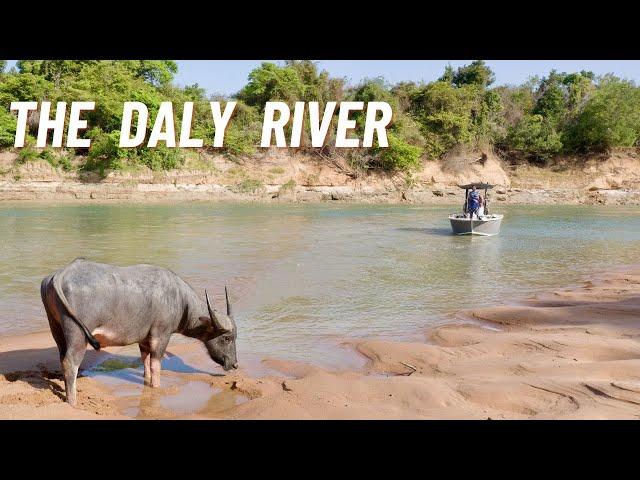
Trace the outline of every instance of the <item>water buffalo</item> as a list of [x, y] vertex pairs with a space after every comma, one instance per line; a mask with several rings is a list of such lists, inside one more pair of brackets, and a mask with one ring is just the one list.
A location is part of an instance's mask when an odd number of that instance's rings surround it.
[[212, 308], [205, 290], [206, 301], [202, 301], [191, 287], [175, 273], [165, 268], [145, 264], [123, 267], [91, 262], [80, 257], [44, 279], [41, 284], [41, 295], [52, 334], [58, 347], [64, 376], [67, 402], [76, 405], [76, 377], [88, 343], [97, 350], [104, 346], [121, 346], [138, 343], [144, 368], [145, 385], [160, 386], [161, 360], [172, 334], [177, 333], [202, 340], [211, 358], [226, 371], [237, 368], [236, 345], [237, 331], [226, 287], [225, 291], [227, 311], [226, 315]]

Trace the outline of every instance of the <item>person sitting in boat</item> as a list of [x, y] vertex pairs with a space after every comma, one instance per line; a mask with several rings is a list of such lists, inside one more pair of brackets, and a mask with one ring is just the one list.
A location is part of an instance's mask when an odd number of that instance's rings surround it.
[[477, 190], [475, 185], [473, 185], [468, 197], [468, 213], [472, 219], [475, 213], [477, 218], [479, 214], [479, 209], [482, 203], [482, 198], [480, 194]]

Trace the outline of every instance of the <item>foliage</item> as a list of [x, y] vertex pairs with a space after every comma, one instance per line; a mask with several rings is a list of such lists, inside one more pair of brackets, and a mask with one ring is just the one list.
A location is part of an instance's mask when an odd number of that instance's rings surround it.
[[47, 80], [57, 83], [66, 77], [79, 75], [88, 66], [101, 65], [119, 65], [131, 73], [134, 77], [142, 79], [156, 86], [169, 84], [173, 79], [174, 74], [177, 73], [177, 62], [170, 60], [132, 60], [110, 61], [84, 60], [21, 60], [16, 63], [20, 73], [29, 73], [43, 77]]
[[35, 143], [32, 139], [28, 138], [25, 141], [25, 146], [19, 151], [17, 161], [18, 164], [23, 164], [27, 162], [39, 160], [40, 154], [35, 147]]
[[[73, 158], [75, 152], [73, 150], [65, 151], [55, 150], [49, 147], [47, 147], [40, 152], [39, 157], [46, 161], [55, 168], [61, 168], [62, 170], [67, 172], [73, 169], [72, 157]], [[23, 149], [21, 152], [25, 150]]]
[[450, 79], [450, 82], [458, 87], [464, 85], [476, 85], [485, 88], [492, 84], [495, 80], [495, 76], [491, 69], [481, 60], [476, 60], [470, 64], [459, 68], [454, 72], [449, 66], [449, 69], [445, 71], [444, 79]]
[[378, 148], [375, 163], [379, 165], [383, 170], [394, 171], [409, 171], [420, 167], [420, 157], [423, 150], [419, 147], [411, 145], [399, 138], [391, 132], [388, 136], [389, 148]]
[[602, 150], [618, 146], [625, 147], [637, 146], [640, 135], [640, 90], [630, 82], [621, 80], [611, 77], [604, 80], [597, 90], [588, 100], [578, 115], [574, 123], [568, 127], [565, 137], [568, 148], [579, 151]]
[[524, 154], [529, 155], [536, 159], [544, 160], [561, 151], [563, 145], [559, 134], [554, 128], [550, 121], [539, 114], [527, 115], [509, 132], [508, 143], [512, 149], [517, 150]]
[[16, 122], [16, 117], [9, 112], [4, 110], [0, 107], [0, 147], [9, 147], [13, 146], [14, 142]]
[[420, 125], [425, 141], [428, 154], [433, 157], [437, 157], [459, 144], [471, 143], [474, 139], [474, 112], [477, 112], [482, 93], [481, 88], [475, 85], [467, 85], [456, 87], [449, 83], [442, 81], [437, 81], [418, 88], [411, 96], [411, 113], [413, 117]]
[[249, 83], [236, 95], [239, 99], [244, 101], [247, 105], [261, 107], [263, 108], [266, 102], [271, 101], [281, 101], [292, 103], [304, 96], [304, 87], [303, 83], [295, 69], [289, 66], [281, 67], [275, 64], [263, 61], [262, 66], [251, 71], [248, 77]]
[[248, 77], [249, 83], [238, 92], [237, 97], [248, 105], [262, 109], [267, 101], [283, 101], [291, 106], [297, 101], [318, 101], [322, 110], [326, 101], [341, 101], [343, 92], [344, 80], [330, 77], [326, 71], [319, 72], [315, 63], [307, 60], [297, 61], [292, 59], [281, 66], [268, 62], [263, 62], [261, 66], [251, 71]]
[[101, 176], [105, 175], [107, 170], [123, 168], [127, 157], [127, 151], [118, 147], [119, 139], [119, 132], [115, 131], [107, 133], [98, 127], [90, 129], [89, 136], [93, 142], [89, 152], [87, 161], [84, 166], [84, 170], [98, 170]]
[[280, 187], [280, 192], [294, 191], [297, 184], [296, 184], [295, 180], [291, 179], [290, 179]]
[[69, 171], [73, 169], [72, 158], [74, 154], [74, 150], [66, 151], [58, 151], [49, 147], [42, 149], [35, 148], [35, 140], [31, 137], [27, 137], [25, 140], [25, 146], [18, 151], [17, 164], [20, 165], [29, 162], [43, 160], [47, 162], [55, 168], [60, 168], [65, 171]]
[[31, 101], [48, 98], [53, 88], [52, 84], [44, 78], [30, 73], [23, 74], [7, 74], [3, 76], [0, 82], [0, 105], [8, 110], [11, 102], [16, 101]]
[[141, 78], [132, 75], [130, 70], [125, 64], [118, 62], [99, 62], [85, 66], [80, 75], [67, 79], [68, 84], [61, 96], [65, 101], [95, 100], [95, 110], [87, 113], [86, 117], [90, 126], [101, 129], [106, 132], [120, 131], [123, 105], [125, 101], [136, 101], [144, 103], [149, 109], [149, 119], [148, 126], [152, 125], [161, 102], [169, 99], [152, 85]]
[[[263, 108], [267, 101], [284, 101], [291, 107], [297, 102], [318, 101], [322, 112], [328, 101], [383, 101], [391, 104], [393, 116], [388, 128], [389, 148], [333, 149], [337, 109], [321, 157], [334, 163], [339, 154], [356, 173], [371, 169], [408, 172], [419, 167], [422, 159], [435, 159], [456, 148], [495, 145], [504, 152], [533, 160], [544, 160], [556, 154], [583, 152], [640, 145], [640, 89], [633, 83], [612, 76], [597, 77], [591, 72], [551, 72], [543, 78], [533, 77], [522, 85], [494, 86], [495, 76], [487, 64], [480, 60], [455, 68], [448, 66], [438, 80], [426, 83], [402, 82], [393, 85], [381, 78], [366, 79], [354, 86], [347, 86], [345, 79], [332, 77], [309, 60], [291, 60], [280, 63], [265, 62], [250, 72], [246, 85], [233, 97], [211, 97], [198, 85], [177, 86], [173, 82], [177, 69], [177, 62], [164, 60], [19, 60], [15, 69], [5, 73], [6, 61], [0, 61], [0, 148], [12, 148], [17, 118], [8, 110], [12, 101], [96, 101], [96, 109], [85, 114], [91, 128], [80, 135], [92, 139], [92, 147], [72, 153], [33, 148], [37, 114], [28, 117], [27, 145], [19, 151], [19, 162], [44, 159], [54, 166], [69, 170], [73, 168], [71, 158], [76, 154], [85, 159], [81, 168], [106, 174], [108, 170], [142, 166], [157, 170], [180, 168], [186, 160], [182, 151], [165, 147], [122, 149], [118, 147], [123, 102], [141, 101], [149, 107], [148, 136], [162, 101], [173, 101], [177, 123], [182, 116], [183, 102], [194, 102], [191, 136], [203, 139], [208, 149], [215, 136], [209, 101], [237, 101], [233, 117], [226, 130], [223, 153], [233, 159], [257, 153], [261, 134]], [[259, 180], [245, 179], [235, 187], [242, 191], [254, 191], [263, 188]], [[353, 112], [358, 136], [362, 136], [366, 117], [365, 112]], [[310, 144], [309, 124], [305, 121], [302, 136], [302, 151]]]
[[168, 148], [164, 145], [160, 144], [155, 148], [146, 148], [141, 150], [139, 154], [141, 163], [153, 170], [168, 170], [180, 168], [184, 163], [184, 157], [179, 148]]
[[[227, 127], [225, 132], [224, 151], [229, 157], [234, 158], [254, 153], [260, 141], [262, 124], [258, 110], [256, 108], [246, 105], [243, 101], [238, 101], [232, 118]], [[211, 126], [210, 142], [212, 142], [214, 131], [213, 126]], [[225, 109], [223, 104], [220, 109]]]
[[239, 193], [249, 193], [253, 194], [264, 189], [264, 185], [262, 181], [255, 179], [248, 178], [243, 180], [235, 185], [235, 190]]

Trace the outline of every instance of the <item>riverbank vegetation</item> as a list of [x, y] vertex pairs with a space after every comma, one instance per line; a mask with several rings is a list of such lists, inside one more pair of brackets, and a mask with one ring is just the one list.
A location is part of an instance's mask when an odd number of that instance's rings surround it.
[[[382, 78], [368, 79], [350, 86], [345, 79], [332, 77], [311, 61], [288, 61], [278, 64], [265, 62], [249, 74], [247, 84], [231, 98], [210, 97], [196, 84], [179, 88], [173, 81], [178, 67], [175, 61], [139, 60], [113, 61], [23, 60], [8, 72], [4, 61], [0, 61], [0, 148], [12, 148], [15, 131], [15, 116], [8, 110], [11, 101], [96, 101], [96, 109], [86, 115], [92, 128], [84, 133], [93, 140], [90, 149], [66, 150], [36, 149], [33, 136], [38, 120], [33, 114], [28, 122], [31, 133], [18, 157], [20, 162], [42, 159], [66, 171], [76, 168], [101, 172], [143, 165], [155, 170], [179, 169], [184, 163], [185, 151], [163, 147], [124, 149], [118, 147], [123, 102], [140, 101], [148, 106], [151, 126], [162, 101], [172, 101], [177, 107], [188, 101], [194, 102], [193, 136], [212, 144], [215, 131], [208, 105], [209, 100], [238, 101], [233, 120], [227, 128], [223, 152], [232, 159], [239, 159], [258, 151], [264, 106], [267, 101], [283, 101], [292, 106], [297, 101], [318, 101], [322, 112], [327, 101], [384, 101], [391, 104], [394, 116], [389, 128], [389, 147], [338, 151], [331, 146], [336, 139], [329, 137], [323, 149], [311, 149], [307, 124], [300, 150], [330, 160], [340, 154], [356, 170], [410, 171], [461, 146], [473, 149], [494, 148], [506, 156], [540, 164], [557, 155], [580, 155], [621, 147], [640, 147], [640, 89], [632, 82], [611, 75], [597, 76], [587, 71], [564, 73], [553, 71], [546, 77], [533, 77], [523, 85], [495, 85], [494, 74], [482, 60], [456, 69], [448, 66], [438, 80], [426, 83], [405, 82], [390, 84]], [[358, 135], [362, 135], [365, 118], [356, 115]], [[70, 160], [79, 156], [83, 160], [79, 166]]]

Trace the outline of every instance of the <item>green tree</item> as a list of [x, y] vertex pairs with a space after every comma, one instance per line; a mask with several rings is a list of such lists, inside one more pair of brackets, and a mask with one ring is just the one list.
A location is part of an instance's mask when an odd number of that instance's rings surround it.
[[66, 101], [95, 100], [95, 110], [86, 113], [90, 126], [99, 128], [106, 132], [119, 131], [122, 119], [123, 104], [127, 101], [136, 101], [144, 103], [149, 108], [149, 126], [152, 125], [161, 102], [167, 99], [159, 90], [142, 78], [135, 76], [127, 65], [120, 62], [97, 62], [97, 63], [85, 66], [80, 73], [68, 82], [63, 97]]
[[41, 76], [28, 73], [20, 74], [16, 73], [5, 74], [0, 82], [0, 105], [7, 107], [14, 101], [39, 101], [47, 99], [53, 90], [53, 85]]
[[541, 114], [527, 114], [509, 131], [507, 142], [510, 149], [517, 151], [536, 160], [546, 160], [561, 151], [563, 147], [560, 134], [556, 130], [549, 119], [545, 119]]
[[240, 91], [236, 96], [250, 106], [255, 106], [263, 110], [267, 101], [283, 101], [290, 104], [302, 98], [304, 94], [304, 86], [300, 78], [296, 69], [290, 66], [281, 67], [275, 64], [267, 62], [263, 62], [261, 66], [251, 71], [248, 76], [249, 82]]
[[63, 78], [68, 76], [77, 75], [85, 65], [94, 64], [98, 61], [86, 60], [18, 60], [17, 67], [19, 72], [32, 74], [43, 78], [48, 81], [52, 82], [58, 88]]
[[495, 76], [492, 70], [487, 66], [483, 60], [475, 60], [471, 64], [458, 68], [456, 72], [452, 74], [450, 65], [444, 74], [443, 79], [451, 78], [451, 83], [457, 86], [470, 85], [476, 85], [485, 88], [492, 84], [495, 80]]
[[562, 128], [562, 123], [569, 121], [581, 106], [586, 98], [594, 89], [594, 73], [585, 71], [570, 74], [557, 72], [553, 69], [546, 78], [541, 79], [536, 93], [537, 99], [532, 113], [541, 115], [550, 121], [556, 126]]
[[170, 84], [178, 70], [178, 66], [176, 62], [172, 60], [127, 60], [118, 62], [131, 71], [135, 76], [144, 80], [156, 86], [161, 86]]
[[[259, 144], [261, 135], [262, 123], [260, 115], [257, 108], [246, 105], [243, 101], [238, 101], [232, 118], [225, 132], [224, 150], [227, 155], [233, 158], [253, 153]], [[212, 124], [210, 132], [210, 143], [213, 141], [214, 129]], [[220, 107], [224, 110], [224, 104]]]
[[640, 137], [640, 88], [636, 87], [634, 83], [610, 76], [603, 79], [599, 86], [586, 102], [573, 124], [568, 127], [566, 135], [567, 146], [571, 150], [579, 151], [602, 150], [614, 147], [629, 147], [636, 146]]
[[0, 147], [9, 147], [13, 146], [14, 142], [16, 123], [16, 117], [9, 112], [1, 108], [0, 109]]
[[41, 76], [57, 85], [58, 85], [63, 78], [74, 75], [78, 75], [85, 66], [94, 65], [99, 63], [112, 64], [116, 63], [124, 67], [138, 77], [156, 86], [169, 84], [177, 71], [177, 62], [169, 60], [136, 60], [114, 61], [82, 60], [21, 60], [17, 62], [18, 71], [21, 73], [30, 73]]
[[290, 105], [297, 101], [319, 101], [322, 109], [327, 101], [341, 101], [344, 88], [344, 79], [331, 78], [325, 70], [319, 72], [315, 63], [307, 60], [289, 60], [282, 66], [267, 62], [263, 62], [261, 66], [251, 71], [248, 78], [249, 82], [238, 93], [236, 97], [248, 105], [264, 109], [264, 104], [269, 101], [283, 101]]
[[559, 79], [553, 72], [549, 78], [544, 80], [540, 88], [541, 92], [532, 113], [539, 115], [551, 121], [554, 125], [558, 123], [566, 112], [565, 95]]
[[[587, 71], [568, 73], [553, 71], [543, 78], [533, 77], [522, 85], [492, 87], [496, 76], [482, 60], [456, 68], [447, 66], [439, 80], [429, 83], [401, 82], [392, 86], [382, 78], [367, 79], [352, 87], [346, 87], [345, 79], [332, 77], [314, 62], [306, 60], [289, 60], [279, 64], [265, 62], [250, 73], [246, 84], [235, 97], [237, 104], [231, 123], [227, 127], [223, 152], [232, 157], [254, 153], [259, 141], [262, 123], [261, 114], [267, 101], [285, 101], [291, 108], [296, 101], [318, 101], [322, 112], [328, 101], [352, 100], [365, 102], [383, 101], [392, 105], [393, 117], [388, 127], [389, 148], [354, 149], [342, 154], [357, 167], [397, 171], [410, 170], [419, 166], [424, 152], [428, 158], [438, 157], [461, 144], [475, 146], [493, 143], [504, 151], [537, 161], [565, 152], [581, 152], [640, 145], [640, 90], [635, 84], [610, 76], [599, 78]], [[123, 106], [124, 101], [141, 101], [150, 108], [149, 129], [153, 123], [161, 101], [173, 101], [177, 123], [183, 114], [183, 102], [193, 102], [192, 135], [204, 139], [206, 145], [211, 145], [215, 134], [209, 100], [228, 101], [225, 97], [207, 98], [206, 91], [197, 84], [180, 87], [172, 83], [178, 68], [176, 62], [161, 60], [22, 60], [10, 72], [4, 72], [7, 61], [0, 61], [0, 147], [9, 148], [14, 140], [16, 118], [8, 110], [12, 101], [63, 101], [92, 100], [96, 102], [95, 111], [85, 113], [91, 129], [83, 134], [93, 139], [91, 149], [77, 151], [88, 158], [85, 167], [103, 172], [131, 164], [145, 165], [152, 169], [175, 169], [184, 163], [180, 149], [156, 148], [119, 149], [118, 141]], [[44, 159], [56, 166], [71, 168], [70, 158], [57, 157], [49, 150], [40, 151], [33, 147], [34, 138], [27, 136], [28, 147], [19, 152], [21, 161]], [[354, 112], [359, 136], [363, 133], [365, 114]], [[308, 145], [309, 124], [304, 122], [302, 146]], [[36, 124], [37, 115], [31, 115], [30, 129]], [[336, 153], [329, 147], [322, 152], [324, 156]]]
[[411, 145], [402, 139], [398, 137], [391, 131], [388, 135], [388, 147], [374, 149], [374, 154], [373, 165], [378, 166], [384, 170], [393, 172], [398, 171], [410, 171], [419, 168], [422, 149], [417, 146]]
[[[399, 112], [399, 106], [397, 97], [392, 94], [386, 82], [382, 77], [371, 79], [364, 79], [353, 91], [351, 96], [353, 101], [358, 101], [366, 103], [374, 101], [379, 102], [385, 102], [389, 104], [395, 117]], [[356, 120], [358, 129], [361, 133], [364, 129], [366, 111], [357, 111], [351, 116]], [[389, 126], [393, 128], [393, 118]]]
[[303, 92], [300, 101], [318, 101], [322, 109], [327, 101], [341, 102], [344, 90], [344, 79], [330, 77], [329, 73], [325, 70], [319, 71], [316, 63], [309, 60], [287, 60], [284, 65], [295, 70], [303, 86]]
[[413, 117], [420, 125], [426, 144], [427, 154], [432, 157], [438, 157], [458, 144], [467, 144], [477, 139], [475, 128], [476, 118], [474, 118], [481, 106], [483, 95], [482, 88], [476, 85], [466, 85], [457, 87], [442, 81], [437, 81], [418, 88], [411, 97], [411, 107], [410, 111]]
[[399, 82], [391, 87], [391, 93], [397, 100], [400, 111], [404, 112], [408, 111], [411, 107], [411, 98], [418, 88], [417, 84], [414, 82]]
[[452, 84], [454, 84], [454, 78], [456, 74], [456, 72], [450, 64], [445, 67], [445, 70], [443, 74], [438, 80], [438, 81], [447, 83]]
[[[364, 79], [352, 92], [352, 100], [366, 102], [385, 102], [389, 104], [393, 113], [392, 119], [387, 128], [394, 136], [394, 146], [400, 148], [402, 144], [417, 146], [421, 148], [426, 145], [420, 131], [420, 126], [407, 111], [410, 106], [409, 95], [415, 92], [415, 84], [402, 84], [391, 88], [383, 78]], [[366, 116], [365, 111], [357, 113], [352, 117], [356, 119], [359, 133], [363, 133]], [[393, 148], [390, 141], [390, 148]]]

